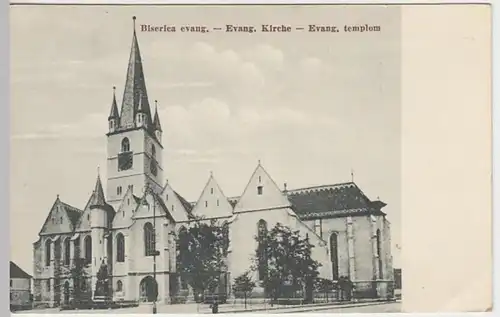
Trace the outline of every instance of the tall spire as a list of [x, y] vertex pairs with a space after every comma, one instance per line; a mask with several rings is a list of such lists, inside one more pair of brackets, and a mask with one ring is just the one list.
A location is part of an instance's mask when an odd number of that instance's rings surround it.
[[133, 35], [131, 48], [127, 71], [121, 110], [120, 127], [123, 128], [130, 128], [135, 127], [135, 114], [136, 114], [140, 103], [145, 114], [148, 125], [146, 126], [152, 126], [152, 120], [146, 87], [145, 79], [140, 51], [135, 28], [135, 22], [136, 18], [134, 15], [133, 20]]
[[154, 119], [153, 123], [155, 130], [162, 132], [162, 130], [158, 113], [157, 100], [155, 100], [155, 112]]
[[116, 88], [117, 87], [113, 86], [113, 99], [111, 107], [110, 116], [109, 114], [108, 120], [114, 119], [118, 119], [119, 117], [118, 109], [116, 99]]
[[92, 198], [90, 204], [91, 207], [100, 207], [108, 205], [106, 204], [104, 193], [100, 177], [99, 171], [98, 169], [98, 173], [95, 187]]

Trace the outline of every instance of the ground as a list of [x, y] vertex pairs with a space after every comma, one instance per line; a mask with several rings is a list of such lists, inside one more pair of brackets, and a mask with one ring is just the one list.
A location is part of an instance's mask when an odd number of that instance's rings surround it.
[[[301, 312], [308, 313], [382, 313], [401, 312], [401, 302], [389, 302], [391, 303], [375, 304], [358, 304], [357, 308], [349, 304], [342, 307], [337, 307], [333, 306], [309, 308], [304, 307], [298, 308], [282, 309], [270, 311], [256, 311], [252, 313], [272, 313], [278, 314], [281, 313], [297, 313]], [[80, 313], [87, 314], [91, 313], [104, 314], [108, 313], [113, 314], [138, 314], [151, 313], [152, 309], [151, 305], [141, 305], [138, 307], [109, 310], [86, 310], [61, 312], [57, 309], [51, 309], [24, 311], [23, 313], [49, 314], [60, 313]], [[158, 305], [158, 313], [185, 313], [189, 314], [204, 313], [210, 313], [210, 309], [208, 305], [199, 304], [182, 304], [178, 305]], [[221, 306], [226, 306], [220, 310], [228, 309], [243, 309], [243, 307], [234, 307], [230, 304]], [[252, 311], [247, 312], [251, 313]]]

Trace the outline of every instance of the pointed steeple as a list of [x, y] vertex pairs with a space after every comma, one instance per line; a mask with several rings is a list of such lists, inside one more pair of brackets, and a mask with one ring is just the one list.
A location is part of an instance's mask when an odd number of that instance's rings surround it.
[[158, 131], [162, 132], [162, 130], [158, 113], [157, 100], [155, 100], [155, 113], [154, 118], [153, 125], [156, 131]]
[[90, 206], [91, 208], [96, 207], [102, 207], [107, 206], [101, 181], [99, 171], [98, 172], [98, 173], [95, 187], [93, 195], [91, 199]]
[[113, 86], [113, 99], [111, 107], [110, 114], [108, 118], [108, 120], [114, 119], [118, 119], [119, 117], [118, 109], [116, 99], [116, 88], [117, 87]]
[[130, 128], [135, 126], [135, 120], [136, 114], [140, 104], [146, 116], [147, 126], [152, 126], [152, 118], [147, 93], [145, 79], [140, 51], [135, 28], [135, 15], [133, 18], [134, 23], [132, 43], [129, 60], [121, 109], [120, 128]]

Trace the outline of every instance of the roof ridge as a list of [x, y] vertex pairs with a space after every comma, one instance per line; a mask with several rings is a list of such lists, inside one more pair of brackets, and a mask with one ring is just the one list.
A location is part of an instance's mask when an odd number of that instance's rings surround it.
[[344, 183], [340, 183], [325, 185], [318, 185], [300, 188], [292, 189], [288, 189], [285, 191], [289, 194], [297, 194], [306, 191], [314, 190], [329, 189], [333, 189], [352, 185], [356, 187], [359, 187], [353, 182], [342, 182]]

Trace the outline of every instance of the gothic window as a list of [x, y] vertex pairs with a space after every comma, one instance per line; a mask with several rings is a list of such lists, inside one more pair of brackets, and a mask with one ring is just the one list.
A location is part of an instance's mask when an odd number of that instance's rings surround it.
[[154, 145], [155, 144], [152, 144], [151, 149], [151, 153], [153, 158], [156, 158], [156, 149]]
[[338, 280], [339, 276], [338, 255], [338, 234], [334, 231], [330, 236], [330, 251], [332, 266], [332, 272], [333, 280]]
[[125, 250], [125, 242], [124, 237], [122, 233], [118, 233], [116, 237], [117, 252], [116, 256], [117, 262], [124, 262]]
[[69, 265], [70, 263], [70, 238], [66, 238], [64, 241], [64, 265]]
[[128, 138], [124, 138], [122, 141], [121, 146], [121, 151], [124, 152], [129, 152], [130, 150], [130, 142]]
[[378, 262], [378, 274], [379, 279], [383, 279], [382, 255], [381, 244], [381, 233], [379, 229], [377, 229], [376, 236], [376, 242]]
[[155, 248], [155, 236], [154, 229], [151, 223], [147, 222], [144, 226], [144, 240], [145, 252], [145, 256], [151, 256], [154, 254]]
[[92, 240], [91, 236], [86, 236], [84, 240], [85, 258], [86, 263], [91, 263], [92, 255]]
[[50, 266], [51, 256], [51, 242], [50, 238], [48, 238], [45, 243], [45, 266]]
[[257, 190], [258, 195], [262, 195], [263, 191], [263, 186], [259, 186], [258, 185]]
[[258, 223], [258, 269], [259, 281], [263, 281], [267, 273], [267, 256], [266, 252], [267, 246], [267, 234], [268, 230], [266, 221], [261, 219]]
[[223, 241], [223, 253], [226, 254], [228, 250], [230, 241], [229, 238], [229, 224], [226, 222], [224, 222], [222, 227]]
[[121, 280], [118, 280], [117, 283], [116, 291], [118, 292], [122, 292], [123, 290], [123, 284]]

